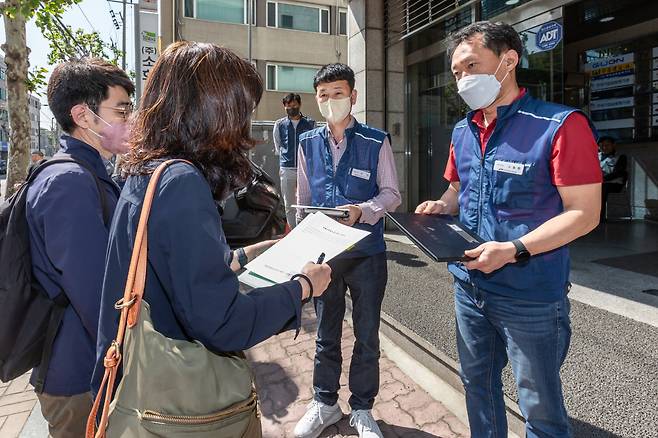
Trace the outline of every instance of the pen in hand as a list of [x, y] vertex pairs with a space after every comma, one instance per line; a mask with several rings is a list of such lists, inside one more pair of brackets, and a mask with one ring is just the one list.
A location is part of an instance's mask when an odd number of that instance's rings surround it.
[[324, 251], [323, 253], [321, 253], [316, 263], [317, 264], [322, 264], [324, 261], [325, 255]]

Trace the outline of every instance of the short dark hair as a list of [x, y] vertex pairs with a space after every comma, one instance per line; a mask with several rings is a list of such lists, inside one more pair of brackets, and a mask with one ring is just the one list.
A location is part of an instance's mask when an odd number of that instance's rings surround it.
[[55, 118], [63, 130], [70, 133], [75, 125], [71, 115], [71, 108], [85, 102], [94, 112], [98, 112], [98, 106], [103, 100], [107, 99], [109, 88], [115, 86], [122, 86], [130, 96], [134, 93], [134, 85], [126, 73], [118, 67], [106, 61], [96, 58], [85, 58], [58, 64], [53, 71], [48, 84], [47, 92], [49, 107]]
[[601, 143], [605, 141], [608, 141], [615, 145], [616, 141], [612, 136], [602, 136], [598, 138], [598, 143]]
[[500, 22], [480, 21], [471, 24], [463, 28], [452, 33], [448, 37], [448, 53], [450, 58], [458, 45], [469, 40], [476, 35], [481, 34], [484, 46], [492, 51], [499, 57], [503, 51], [514, 49], [521, 58], [523, 51], [523, 45], [518, 33], [511, 25]]
[[292, 103], [294, 101], [301, 105], [301, 97], [299, 94], [293, 93], [289, 93], [282, 99], [282, 103], [285, 105]]
[[322, 83], [328, 83], [343, 80], [347, 81], [351, 90], [353, 90], [355, 85], [355, 75], [353, 70], [345, 64], [338, 63], [324, 65], [317, 73], [314, 78], [313, 87], [317, 90], [318, 85]]

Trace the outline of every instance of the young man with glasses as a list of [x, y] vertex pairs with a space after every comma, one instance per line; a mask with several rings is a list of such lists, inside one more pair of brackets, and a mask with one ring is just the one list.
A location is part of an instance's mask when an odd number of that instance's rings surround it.
[[104, 163], [125, 147], [126, 121], [132, 110], [131, 96], [135, 89], [127, 74], [113, 65], [99, 59], [85, 59], [60, 64], [53, 71], [48, 86], [48, 100], [50, 108], [65, 134], [60, 138], [60, 150], [52, 159], [70, 157], [78, 162], [56, 163], [42, 169], [28, 188], [26, 213], [29, 230], [33, 275], [53, 300], [62, 294], [70, 301], [52, 346], [52, 355], [46, 371], [36, 368], [32, 374], [32, 383], [36, 384], [36, 376], [45, 377], [42, 390], [38, 394], [43, 415], [48, 420], [50, 436], [54, 438], [84, 436], [86, 420], [92, 405], [90, 389], [91, 377], [96, 358], [96, 341], [109, 223], [119, 195], [119, 189], [109, 176]]

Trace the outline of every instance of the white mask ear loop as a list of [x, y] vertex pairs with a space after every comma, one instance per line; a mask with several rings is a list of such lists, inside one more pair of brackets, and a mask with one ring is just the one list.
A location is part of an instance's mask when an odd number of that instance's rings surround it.
[[[496, 70], [493, 75], [495, 76], [499, 69], [505, 59], [504, 57], [502, 58]], [[499, 81], [502, 85], [502, 83], [506, 78], [509, 74], [509, 71], [507, 71], [505, 75], [501, 81]], [[506, 52], [505, 56], [507, 54]]]

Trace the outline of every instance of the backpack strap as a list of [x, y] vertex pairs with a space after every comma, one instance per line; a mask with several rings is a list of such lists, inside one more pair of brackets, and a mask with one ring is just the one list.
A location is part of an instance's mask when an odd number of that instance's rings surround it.
[[[158, 166], [152, 175], [147, 187], [141, 211], [133, 248], [123, 297], [115, 304], [115, 308], [121, 312], [116, 337], [111, 343], [104, 358], [104, 374], [87, 421], [86, 430], [86, 438], [104, 438], [109, 419], [109, 411], [119, 366], [122, 360], [122, 345], [127, 328], [132, 328], [138, 321], [141, 302], [145, 288], [147, 265], [147, 228], [148, 220], [159, 179], [168, 166], [177, 162], [183, 162], [194, 165], [187, 160], [172, 159], [164, 162]], [[96, 430], [97, 415], [103, 398], [104, 398], [100, 421]]]
[[44, 340], [44, 347], [42, 352], [34, 387], [35, 392], [39, 394], [43, 392], [46, 377], [50, 360], [51, 360], [53, 346], [55, 338], [67, 307], [71, 304], [65, 293], [61, 293], [53, 300], [55, 304], [51, 312]]

